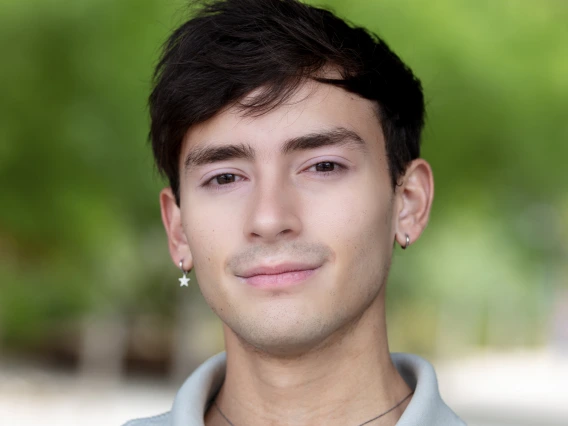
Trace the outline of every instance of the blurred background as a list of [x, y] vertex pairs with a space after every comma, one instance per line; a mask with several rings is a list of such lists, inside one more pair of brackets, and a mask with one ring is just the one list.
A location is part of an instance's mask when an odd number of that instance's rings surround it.
[[[179, 289], [177, 269], [170, 260], [159, 214], [158, 193], [164, 183], [155, 171], [147, 140], [150, 79], [163, 40], [188, 17], [186, 0], [0, 0], [0, 424], [9, 425], [96, 425], [119, 425], [129, 419], [168, 411], [179, 386], [196, 365], [222, 349], [221, 326], [202, 299], [193, 276], [191, 289]], [[312, 2], [332, 8], [342, 17], [378, 33], [423, 80], [428, 114], [422, 154], [433, 166], [437, 188], [431, 222], [420, 240], [404, 253], [397, 248], [388, 289], [389, 338], [392, 351], [414, 352], [428, 358], [437, 368], [442, 395], [449, 405], [472, 426], [536, 425], [568, 425], [568, 406], [564, 385], [568, 379], [568, 2], [561, 0], [437, 0], [341, 0]]]

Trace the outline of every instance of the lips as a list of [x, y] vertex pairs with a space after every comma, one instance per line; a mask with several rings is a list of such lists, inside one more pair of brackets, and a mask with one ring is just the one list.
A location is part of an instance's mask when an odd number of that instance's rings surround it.
[[282, 263], [282, 264], [270, 266], [263, 266], [255, 267], [248, 269], [241, 273], [236, 275], [244, 278], [248, 278], [260, 275], [275, 275], [294, 272], [313, 270], [319, 267], [319, 265], [313, 265], [298, 263]]
[[261, 266], [250, 268], [237, 275], [248, 284], [254, 287], [261, 288], [282, 288], [298, 284], [315, 274], [321, 265], [317, 265], [300, 263], [282, 263], [282, 264], [267, 266]]

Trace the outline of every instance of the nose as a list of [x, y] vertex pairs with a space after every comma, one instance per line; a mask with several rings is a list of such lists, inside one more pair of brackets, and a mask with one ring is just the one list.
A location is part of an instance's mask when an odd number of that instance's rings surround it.
[[293, 188], [279, 180], [275, 179], [269, 182], [265, 181], [257, 186], [252, 194], [244, 231], [247, 239], [257, 242], [264, 242], [268, 243], [296, 236], [301, 232], [302, 224], [299, 215], [299, 197], [294, 192]]

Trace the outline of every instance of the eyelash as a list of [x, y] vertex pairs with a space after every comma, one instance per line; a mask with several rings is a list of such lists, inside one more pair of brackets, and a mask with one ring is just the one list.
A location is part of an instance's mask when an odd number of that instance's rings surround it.
[[[334, 170], [330, 171], [326, 171], [316, 172], [315, 173], [321, 176], [328, 176], [337, 174], [346, 171], [347, 167], [337, 162], [333, 161], [321, 161], [314, 164], [307, 168], [306, 171], [321, 164], [329, 163], [334, 165]], [[240, 176], [234, 173], [222, 173], [212, 177], [199, 186], [209, 189], [214, 190], [219, 190], [224, 187], [229, 187], [233, 184], [238, 182], [232, 182], [224, 184], [219, 184], [213, 185], [212, 182], [216, 179], [225, 175]]]
[[308, 170], [321, 164], [325, 164], [329, 163], [334, 165], [334, 170], [330, 171], [327, 171], [315, 172], [319, 175], [327, 176], [339, 173], [345, 170], [346, 168], [345, 166], [341, 164], [334, 161], [321, 161], [319, 162], [314, 164], [308, 168]]

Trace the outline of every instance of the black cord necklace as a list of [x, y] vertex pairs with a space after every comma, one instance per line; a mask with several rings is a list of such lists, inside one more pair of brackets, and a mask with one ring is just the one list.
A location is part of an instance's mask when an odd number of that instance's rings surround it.
[[[373, 418], [364, 422], [357, 426], [363, 426], [368, 424], [384, 416], [392, 411], [398, 407], [406, 401], [414, 392], [413, 390], [411, 393], [410, 393], [403, 399], [394, 406], [388, 410]], [[213, 404], [217, 410], [227, 423], [231, 426], [235, 426], [221, 410], [217, 404], [215, 400], [213, 400]]]

